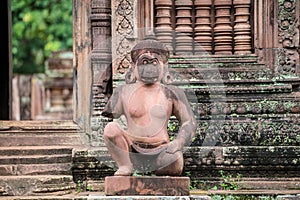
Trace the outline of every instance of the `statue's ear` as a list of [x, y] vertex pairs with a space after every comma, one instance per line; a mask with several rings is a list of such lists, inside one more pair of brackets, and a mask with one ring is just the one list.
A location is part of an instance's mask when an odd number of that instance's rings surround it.
[[131, 66], [125, 75], [125, 81], [127, 84], [131, 84], [136, 82], [136, 78], [134, 72], [134, 68], [132, 67]]
[[168, 69], [167, 68], [164, 72], [163, 78], [162, 79], [162, 83], [167, 84], [171, 84], [173, 81], [173, 77], [171, 73], [170, 73]]

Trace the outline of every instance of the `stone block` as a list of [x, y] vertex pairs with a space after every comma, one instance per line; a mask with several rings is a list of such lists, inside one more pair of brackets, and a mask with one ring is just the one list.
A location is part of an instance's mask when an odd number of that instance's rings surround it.
[[158, 176], [148, 177], [150, 176], [144, 177], [122, 176], [109, 176], [105, 178], [105, 194], [110, 196], [111, 195], [142, 195], [165, 196], [189, 196], [189, 192], [190, 178], [188, 177], [172, 177], [166, 176], [162, 177]]

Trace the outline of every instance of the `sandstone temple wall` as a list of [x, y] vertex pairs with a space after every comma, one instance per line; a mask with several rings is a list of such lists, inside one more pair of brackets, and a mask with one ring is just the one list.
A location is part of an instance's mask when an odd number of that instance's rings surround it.
[[[64, 123], [48, 122], [1, 122], [0, 132], [3, 139], [1, 145], [5, 147], [12, 145], [37, 145], [35, 138], [43, 133], [43, 146], [59, 145], [65, 143], [77, 146], [72, 153], [72, 174], [75, 182], [86, 180], [102, 183], [105, 176], [113, 174], [114, 165], [104, 145], [102, 136], [104, 125], [113, 119], [101, 117], [101, 112], [115, 87], [124, 82], [124, 75], [129, 68], [131, 60], [128, 54], [133, 46], [148, 33], [155, 33], [158, 40], [166, 44], [170, 51], [169, 67], [174, 78], [174, 84], [185, 89], [187, 95], [197, 120], [197, 135], [190, 147], [185, 148], [185, 173], [197, 180], [215, 181], [221, 170], [235, 174], [240, 173], [249, 180], [257, 180], [262, 181], [272, 179], [279, 180], [278, 188], [282, 180], [297, 180], [299, 184], [300, 158], [300, 107], [299, 38], [299, 1], [294, 0], [144, 0], [73, 0], [73, 36], [74, 40], [73, 55], [73, 89], [73, 122]], [[177, 132], [178, 122], [171, 117], [169, 127], [171, 136]], [[68, 139], [61, 139], [61, 134], [72, 133]], [[78, 133], [81, 141], [73, 142], [74, 136]]]
[[[86, 70], [81, 68], [86, 67], [92, 79], [88, 105], [90, 106], [85, 123], [91, 146], [102, 147], [101, 135], [104, 125], [111, 120], [99, 117], [102, 109], [115, 86], [123, 82], [125, 72], [129, 69], [131, 61], [129, 55], [131, 47], [148, 33], [154, 32], [159, 40], [167, 44], [172, 55], [168, 62], [174, 76], [174, 84], [185, 89], [198, 121], [197, 136], [191, 146], [186, 152], [186, 170], [191, 172], [196, 177], [213, 177], [220, 169], [235, 172], [240, 172], [250, 177], [262, 176], [287, 177], [299, 176], [300, 129], [299, 62], [299, 2], [295, 0], [252, 0], [246, 1], [232, 0], [208, 0], [204, 1], [178, 0], [156, 0], [152, 1], [140, 0], [92, 0], [88, 2], [89, 10], [85, 14], [86, 32], [91, 39], [87, 39], [85, 35], [74, 35], [76, 41], [83, 40], [75, 45], [76, 65], [78, 70]], [[74, 174], [78, 177], [93, 178], [111, 174], [111, 170], [104, 163], [109, 157], [103, 150], [75, 153]], [[176, 132], [177, 122], [171, 119], [169, 128]], [[80, 1], [75, 1], [76, 13], [86, 5], [79, 5]], [[90, 61], [79, 61], [88, 55]], [[82, 54], [86, 47], [88, 43], [88, 50]]]

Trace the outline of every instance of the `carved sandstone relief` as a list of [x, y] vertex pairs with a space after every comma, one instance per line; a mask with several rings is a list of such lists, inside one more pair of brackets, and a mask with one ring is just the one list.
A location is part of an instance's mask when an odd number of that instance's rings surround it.
[[299, 43], [299, 11], [297, 10], [299, 2], [296, 0], [278, 0], [278, 4], [279, 8], [278, 13], [278, 33], [279, 43], [277, 63], [275, 74], [279, 77], [288, 78], [296, 77], [299, 72], [299, 55], [298, 51]]
[[123, 78], [124, 73], [126, 72], [130, 65], [131, 60], [130, 55], [130, 51], [134, 44], [135, 33], [137, 30], [136, 24], [135, 7], [137, 3], [135, 0], [114, 0], [112, 6], [112, 41], [113, 47], [112, 45], [113, 67], [113, 72], [114, 78], [121, 77]]

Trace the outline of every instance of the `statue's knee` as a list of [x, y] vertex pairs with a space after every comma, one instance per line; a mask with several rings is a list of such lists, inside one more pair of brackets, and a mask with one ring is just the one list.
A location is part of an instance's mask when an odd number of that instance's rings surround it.
[[178, 151], [173, 154], [168, 153], [164, 152], [161, 153], [158, 158], [158, 163], [160, 163], [162, 165], [166, 166], [174, 163], [175, 162], [180, 163], [180, 161], [183, 161], [183, 153], [180, 151]]
[[179, 151], [173, 154], [173, 156], [172, 161], [174, 162], [170, 163], [170, 164], [174, 166], [179, 169], [179, 168], [183, 167], [184, 163], [183, 153], [180, 151]]
[[105, 126], [103, 136], [104, 134], [104, 138], [111, 139], [109, 138], [113, 138], [119, 135], [120, 135], [121, 130], [119, 126], [116, 122], [110, 122]]
[[159, 169], [156, 172], [157, 175], [170, 175], [174, 176], [177, 175], [181, 175], [181, 174], [183, 170], [184, 161], [183, 154], [181, 151], [179, 151], [173, 154], [166, 153], [162, 153], [158, 158], [157, 162], [158, 166]]

